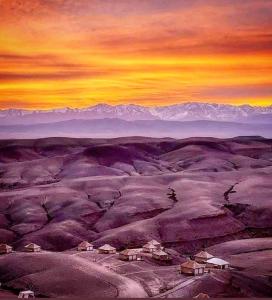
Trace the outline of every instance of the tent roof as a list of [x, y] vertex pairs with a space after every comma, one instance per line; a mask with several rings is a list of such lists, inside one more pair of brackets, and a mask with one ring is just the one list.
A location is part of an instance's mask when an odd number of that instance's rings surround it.
[[24, 294], [34, 294], [34, 292], [30, 290], [25, 290], [27, 291], [22, 291], [19, 293]]
[[0, 249], [11, 249], [12, 247], [7, 244], [0, 244]]
[[127, 255], [135, 255], [139, 253], [134, 249], [126, 249], [121, 252], [120, 253], [120, 254]]
[[24, 247], [27, 248], [40, 248], [40, 246], [34, 243], [29, 243], [31, 244], [28, 244]]
[[153, 239], [154, 240], [149, 241], [148, 243], [155, 245], [155, 246], [160, 245], [162, 244], [157, 241]]
[[153, 249], [151, 248], [155, 249], [157, 247], [152, 243], [149, 242], [142, 247], [147, 248]]
[[195, 269], [203, 267], [204, 266], [200, 264], [195, 261], [191, 260], [189, 260], [181, 264], [182, 267], [191, 268], [191, 269]]
[[198, 252], [195, 256], [195, 257], [207, 259], [213, 258], [214, 256], [210, 254], [206, 251], [202, 251]]
[[212, 258], [208, 260], [207, 259], [207, 263], [209, 263], [217, 265], [226, 265], [230, 263], [222, 259], [214, 257], [215, 258]]
[[161, 250], [159, 250], [152, 253], [158, 255], [160, 256], [164, 256], [167, 255], [168, 257], [169, 254]]
[[104, 250], [115, 250], [117, 249], [108, 244], [106, 244], [100, 247], [99, 248], [99, 249]]
[[94, 246], [92, 244], [87, 241], [83, 241], [77, 246], [85, 247]]

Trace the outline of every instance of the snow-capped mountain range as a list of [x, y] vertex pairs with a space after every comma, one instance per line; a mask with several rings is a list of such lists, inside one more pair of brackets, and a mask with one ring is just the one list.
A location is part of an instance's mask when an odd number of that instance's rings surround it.
[[272, 105], [266, 107], [245, 105], [240, 106], [191, 102], [186, 103], [166, 106], [154, 106], [150, 107], [131, 104], [125, 105], [118, 105], [114, 106], [106, 104], [100, 104], [80, 109], [74, 109], [68, 108], [48, 110], [32, 110], [14, 109], [0, 110], [0, 125], [22, 124], [48, 123], [76, 119], [93, 119], [116, 118], [129, 121], [140, 120], [154, 120], [177, 121], [185, 121], [206, 120], [232, 122], [252, 122], [263, 123], [272, 122]]

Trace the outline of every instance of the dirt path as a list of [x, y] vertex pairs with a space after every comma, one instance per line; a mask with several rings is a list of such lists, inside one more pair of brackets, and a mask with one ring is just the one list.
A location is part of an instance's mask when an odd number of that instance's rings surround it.
[[121, 274], [125, 276], [132, 275], [140, 273], [154, 272], [159, 271], [165, 271], [174, 269], [174, 268], [178, 270], [177, 266], [170, 266], [172, 267], [163, 268], [163, 267], [161, 268], [146, 270], [139, 271], [128, 273]]
[[161, 294], [154, 296], [156, 298], [164, 298], [166, 297], [167, 299], [167, 296], [172, 294], [184, 288], [198, 280], [202, 278], [204, 278], [202, 277], [206, 275], [204, 275], [200, 277], [193, 277], [187, 280], [182, 282], [172, 289], [165, 292]]

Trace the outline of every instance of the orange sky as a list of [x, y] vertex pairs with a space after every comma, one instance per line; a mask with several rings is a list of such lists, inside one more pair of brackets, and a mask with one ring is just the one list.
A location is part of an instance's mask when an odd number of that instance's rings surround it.
[[237, 104], [272, 105], [272, 4], [270, 0], [219, 0], [45, 0], [0, 0], [0, 108], [34, 108], [83, 107], [103, 102], [111, 104], [130, 103], [145, 105], [165, 105], [193, 101]]

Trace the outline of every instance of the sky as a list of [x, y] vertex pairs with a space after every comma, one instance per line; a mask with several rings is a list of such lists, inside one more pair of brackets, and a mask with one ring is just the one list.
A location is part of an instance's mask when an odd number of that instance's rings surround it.
[[112, 104], [167, 105], [192, 101], [241, 105], [245, 104], [266, 106], [272, 104], [272, 0], [264, 0], [133, 0], [0, 0], [0, 109], [13, 108], [38, 109], [47, 109], [65, 107], [84, 107], [102, 103]]

